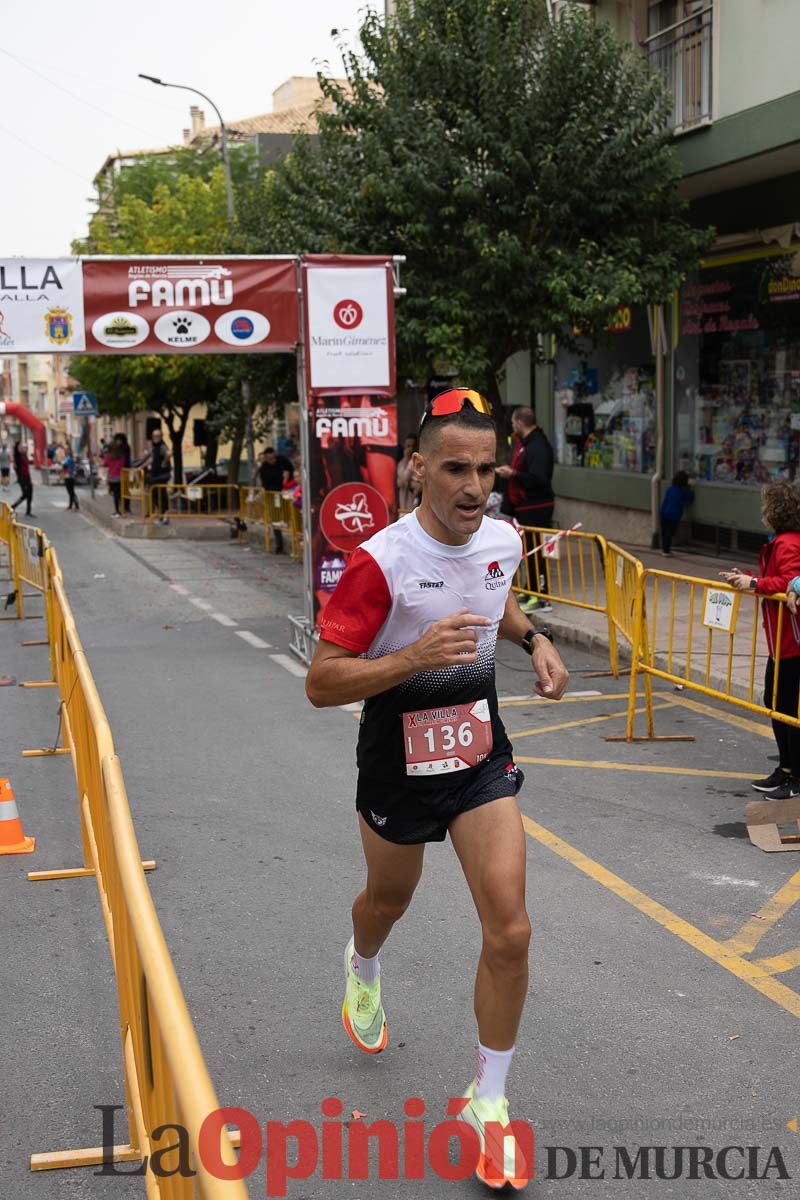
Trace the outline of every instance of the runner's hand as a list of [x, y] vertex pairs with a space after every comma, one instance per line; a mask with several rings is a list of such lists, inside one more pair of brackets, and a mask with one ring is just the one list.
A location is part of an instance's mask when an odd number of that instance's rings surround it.
[[475, 661], [477, 656], [477, 634], [475, 626], [488, 626], [492, 624], [491, 618], [469, 613], [465, 608], [431, 625], [424, 635], [409, 647], [416, 670], [430, 670], [452, 665], [461, 665]]
[[569, 674], [558, 652], [548, 639], [540, 636], [533, 639], [532, 665], [538, 679], [534, 690], [545, 699], [558, 700], [563, 696], [569, 682]]

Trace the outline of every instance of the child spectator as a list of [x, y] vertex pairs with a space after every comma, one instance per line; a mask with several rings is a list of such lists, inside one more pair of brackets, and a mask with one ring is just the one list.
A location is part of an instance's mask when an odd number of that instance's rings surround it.
[[682, 518], [685, 508], [694, 502], [694, 492], [689, 486], [689, 478], [687, 473], [681, 470], [677, 472], [666, 492], [660, 509], [661, 527], [661, 551], [666, 556], [672, 556], [672, 540]]

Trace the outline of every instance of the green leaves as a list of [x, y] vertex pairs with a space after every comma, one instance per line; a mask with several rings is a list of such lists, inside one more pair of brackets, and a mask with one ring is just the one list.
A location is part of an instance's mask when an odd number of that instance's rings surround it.
[[335, 111], [320, 115], [320, 138], [300, 140], [290, 158], [275, 171], [254, 249], [405, 253], [404, 281], [409, 295], [398, 305], [398, 352], [401, 377], [425, 378], [438, 356], [456, 364], [463, 379], [489, 387], [507, 355], [535, 345], [537, 332], [569, 339], [576, 324], [598, 339], [621, 303], [664, 301], [706, 247], [707, 235], [689, 227], [674, 185], [680, 171], [672, 149], [664, 87], [639, 54], [620, 44], [609, 27], [576, 11], [551, 26], [540, 0], [398, 0], [396, 17], [388, 23], [367, 12], [355, 48], [341, 47], [348, 88], [324, 77], [321, 84]]

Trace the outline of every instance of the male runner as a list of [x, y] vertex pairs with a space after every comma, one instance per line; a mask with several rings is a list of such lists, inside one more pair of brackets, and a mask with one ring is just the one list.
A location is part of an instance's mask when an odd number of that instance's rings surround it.
[[368, 881], [352, 907], [353, 935], [345, 951], [346, 991], [342, 1014], [348, 1035], [361, 1050], [375, 1054], [387, 1047], [388, 1033], [381, 1000], [379, 952], [392, 927], [407, 909], [422, 871], [424, 844], [450, 836], [472, 894], [482, 926], [483, 944], [477, 971], [474, 1002], [479, 1040], [477, 1077], [467, 1091], [462, 1117], [477, 1131], [482, 1151], [476, 1174], [492, 1186], [524, 1186], [529, 1174], [515, 1169], [515, 1140], [485, 1136], [487, 1123], [508, 1124], [505, 1084], [527, 989], [530, 925], [525, 902], [525, 841], [516, 795], [523, 781], [499, 714], [494, 679], [495, 644], [498, 634], [521, 646], [531, 657], [538, 695], [558, 700], [569, 678], [547, 629], [534, 630], [509, 589], [523, 552], [520, 537], [510, 524], [483, 517], [495, 474], [496, 433], [487, 401], [473, 390], [452, 389], [429, 402], [420, 429], [419, 450], [411, 460], [424, 488], [419, 508], [375, 535], [354, 552], [323, 615], [320, 641], [307, 677], [307, 695], [316, 707], [339, 705], [365, 699], [358, 744], [357, 807]]

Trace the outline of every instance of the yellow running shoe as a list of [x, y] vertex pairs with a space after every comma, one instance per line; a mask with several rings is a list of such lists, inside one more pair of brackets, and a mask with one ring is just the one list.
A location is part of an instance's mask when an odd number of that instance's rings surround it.
[[472, 1081], [464, 1097], [468, 1102], [458, 1115], [476, 1131], [479, 1139], [481, 1152], [475, 1174], [488, 1187], [498, 1190], [509, 1184], [516, 1190], [524, 1188], [532, 1177], [533, 1163], [527, 1161], [525, 1149], [516, 1139], [513, 1130], [503, 1137], [500, 1131], [509, 1125], [508, 1101], [504, 1096], [498, 1100], [481, 1099], [475, 1098], [475, 1081]]
[[346, 984], [345, 996], [342, 1009], [342, 1018], [345, 1029], [355, 1045], [367, 1053], [376, 1054], [384, 1050], [388, 1042], [388, 1033], [385, 1015], [381, 1002], [380, 977], [371, 984], [363, 984], [351, 965], [354, 949], [354, 939], [351, 938], [346, 948], [344, 961]]

